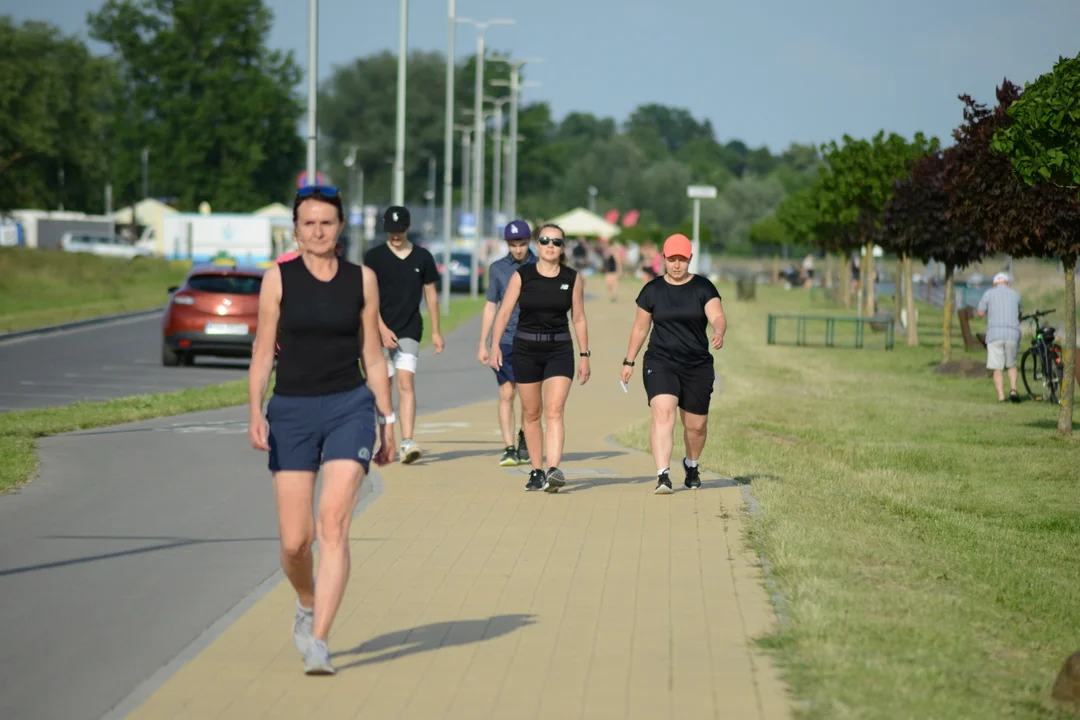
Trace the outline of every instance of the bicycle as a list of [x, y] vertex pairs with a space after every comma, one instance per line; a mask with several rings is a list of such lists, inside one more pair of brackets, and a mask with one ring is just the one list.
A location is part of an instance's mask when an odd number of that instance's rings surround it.
[[[1040, 398], [1046, 402], [1057, 403], [1060, 396], [1060, 390], [1063, 380], [1062, 350], [1055, 337], [1055, 328], [1048, 326], [1039, 327], [1039, 318], [1052, 314], [1055, 310], [1045, 311], [1036, 310], [1033, 314], [1022, 316], [1019, 320], [1031, 322], [1033, 335], [1030, 346], [1023, 354], [1020, 365], [1023, 382], [1030, 399]], [[1041, 390], [1040, 396], [1033, 392], [1033, 388]]]

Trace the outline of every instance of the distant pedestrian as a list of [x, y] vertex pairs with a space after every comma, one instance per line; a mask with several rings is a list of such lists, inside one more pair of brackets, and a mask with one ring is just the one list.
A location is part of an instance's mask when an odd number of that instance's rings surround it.
[[[571, 317], [577, 339], [580, 359], [577, 372], [581, 385], [588, 381], [590, 373], [587, 324], [584, 306], [584, 279], [580, 273], [566, 265], [565, 234], [556, 224], [540, 225], [536, 233], [539, 256], [537, 262], [519, 267], [509, 280], [496, 320], [492, 341], [491, 366], [498, 371], [503, 368], [502, 340], [516, 306], [520, 309], [518, 328], [513, 338], [512, 365], [523, 410], [525, 438], [532, 469], [525, 489], [554, 493], [566, 484], [564, 473], [559, 469], [565, 437], [564, 408], [574, 375], [573, 344], [568, 313]], [[547, 422], [545, 431], [541, 426], [541, 413]], [[543, 470], [545, 452], [548, 470]]]
[[421, 458], [421, 449], [414, 439], [416, 409], [415, 376], [418, 365], [423, 323], [420, 307], [422, 299], [426, 305], [431, 325], [431, 341], [437, 355], [442, 352], [445, 344], [441, 335], [436, 283], [439, 278], [437, 266], [430, 251], [409, 241], [407, 234], [412, 220], [406, 207], [392, 206], [385, 211], [383, 220], [388, 240], [366, 252], [364, 264], [374, 271], [378, 281], [380, 296], [380, 333], [388, 358], [389, 373], [393, 376], [396, 372], [402, 439], [400, 458], [402, 463], [409, 464]]
[[[393, 460], [394, 444], [390, 386], [378, 333], [379, 317], [378, 289], [374, 272], [336, 257], [335, 240], [345, 225], [340, 192], [330, 186], [308, 186], [297, 192], [293, 210], [295, 230], [301, 239], [299, 258], [270, 266], [264, 274], [259, 300], [259, 316], [249, 375], [249, 441], [256, 450], [268, 451], [278, 513], [281, 565], [298, 596], [293, 625], [293, 644], [304, 657], [306, 674], [335, 674], [326, 642], [350, 575], [349, 530], [362, 483], [372, 461], [381, 465]], [[282, 339], [273, 395], [263, 415], [263, 403], [273, 369], [276, 338]], [[314, 518], [316, 476], [321, 468], [322, 480], [317, 522]], [[318, 577], [313, 576], [312, 545], [317, 536], [319, 544]], [[376, 426], [381, 445], [375, 451]]]
[[[478, 358], [482, 364], [488, 365], [490, 361], [488, 342], [499, 306], [503, 302], [509, 281], [519, 268], [537, 262], [537, 256], [530, 250], [531, 229], [526, 221], [518, 219], [508, 224], [504, 231], [507, 254], [491, 264], [488, 273], [487, 301], [482, 314], [482, 324]], [[515, 306], [499, 347], [503, 360], [502, 368], [494, 370], [498, 386], [498, 416], [505, 449], [500, 460], [500, 466], [514, 466], [529, 462], [524, 430], [519, 430], [516, 445], [513, 432], [515, 427], [513, 405], [516, 387], [516, 380], [513, 368], [513, 339], [517, 330], [519, 311]]]
[[609, 240], [603, 239], [601, 245], [601, 252], [606, 284], [611, 302], [617, 302], [617, 295], [618, 281], [622, 273], [622, 262], [616, 247]]
[[683, 462], [686, 488], [698, 488], [701, 484], [698, 462], [706, 441], [709, 408], [715, 379], [714, 361], [710, 349], [722, 349], [727, 325], [719, 293], [711, 280], [688, 272], [693, 246], [683, 234], [668, 237], [663, 247], [665, 266], [664, 274], [647, 283], [638, 294], [636, 316], [621, 374], [623, 383], [630, 381], [638, 352], [653, 328], [643, 363], [643, 380], [652, 415], [650, 442], [657, 473], [656, 494], [671, 494], [672, 485], [669, 477], [676, 409], [680, 410], [684, 433], [685, 456]]
[[1013, 402], [1021, 401], [1017, 390], [1017, 371], [1016, 362], [1019, 342], [1021, 335], [1020, 318], [1022, 314], [1022, 303], [1020, 293], [1010, 286], [1009, 276], [1003, 272], [994, 275], [992, 288], [984, 293], [977, 306], [978, 317], [986, 317], [988, 327], [986, 336], [987, 354], [987, 368], [993, 370], [993, 380], [1000, 402], [1005, 402], [1003, 370], [1007, 370], [1010, 387], [1009, 399]]

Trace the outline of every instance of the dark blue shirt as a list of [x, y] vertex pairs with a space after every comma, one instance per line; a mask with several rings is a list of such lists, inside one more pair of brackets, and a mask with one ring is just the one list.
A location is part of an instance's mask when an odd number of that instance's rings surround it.
[[[492, 263], [489, 269], [488, 277], [487, 300], [499, 305], [505, 295], [510, 278], [521, 267], [536, 263], [537, 257], [530, 249], [525, 258], [519, 263], [509, 254]], [[519, 307], [515, 307], [502, 338], [502, 344], [507, 345], [511, 344], [516, 333], [519, 319]]]

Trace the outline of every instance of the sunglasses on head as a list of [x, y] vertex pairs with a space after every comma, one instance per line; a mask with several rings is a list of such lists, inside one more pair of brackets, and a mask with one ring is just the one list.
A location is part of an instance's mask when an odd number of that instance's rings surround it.
[[328, 185], [308, 185], [298, 189], [297, 194], [297, 198], [305, 198], [316, 194], [330, 198], [340, 198], [340, 192], [338, 188]]
[[565, 243], [564, 239], [562, 238], [539, 237], [537, 240], [538, 245], [545, 246], [551, 244], [557, 247], [563, 247]]

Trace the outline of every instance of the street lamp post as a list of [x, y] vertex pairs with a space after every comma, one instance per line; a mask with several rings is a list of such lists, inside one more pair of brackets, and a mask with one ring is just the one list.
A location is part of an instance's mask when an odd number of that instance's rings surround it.
[[405, 138], [407, 46], [408, 22], [408, 0], [399, 0], [400, 17], [399, 22], [399, 45], [397, 91], [396, 143], [393, 171], [392, 204], [400, 206], [404, 205], [404, 160]]
[[466, 214], [472, 211], [471, 204], [471, 173], [472, 165], [468, 158], [470, 158], [471, 146], [471, 134], [474, 128], [469, 125], [455, 125], [454, 128], [462, 133], [462, 157], [466, 159], [463, 163], [462, 172], [462, 198], [463, 210]]
[[502, 210], [502, 196], [501, 192], [502, 178], [502, 167], [503, 107], [511, 98], [489, 97], [484, 98], [495, 106], [495, 134], [493, 152], [492, 206], [493, 210], [493, 230], [498, 231]]
[[149, 196], [148, 176], [148, 161], [150, 151], [148, 147], [143, 147], [141, 155], [142, 175], [142, 198], [144, 199]]
[[474, 160], [476, 175], [473, 187], [473, 201], [476, 220], [476, 232], [474, 237], [470, 283], [470, 296], [476, 299], [478, 292], [478, 254], [483, 235], [483, 198], [484, 150], [484, 121], [482, 107], [483, 98], [485, 54], [484, 36], [487, 28], [496, 25], [511, 25], [515, 22], [510, 19], [494, 19], [483, 22], [476, 21], [468, 18], [456, 18], [457, 22], [471, 24], [477, 28], [476, 75], [475, 83], [474, 117], [475, 127]]
[[520, 68], [528, 63], [544, 62], [543, 58], [529, 58], [514, 60], [504, 57], [493, 57], [492, 60], [507, 62], [511, 67], [511, 81], [495, 80], [492, 85], [508, 86], [510, 90], [510, 134], [511, 140], [508, 172], [509, 178], [509, 190], [507, 198], [508, 215], [512, 218], [517, 218], [516, 202], [517, 198], [517, 173], [518, 127], [518, 113], [520, 97], [520, 88], [527, 86], [538, 86], [540, 83], [520, 83]]
[[[348, 181], [349, 194], [348, 199], [349, 236], [348, 259], [355, 264], [361, 264], [363, 256], [361, 229], [358, 223], [353, 222], [353, 215], [354, 211], [362, 214], [362, 202], [357, 203], [357, 189], [355, 183], [358, 174], [362, 179], [362, 169], [357, 167], [356, 157], [358, 148], [354, 145], [350, 147], [350, 153], [344, 160]], [[358, 172], [354, 174], [353, 168], [357, 168]], [[362, 196], [362, 184], [360, 191]]]
[[425, 198], [428, 202], [428, 222], [429, 228], [425, 234], [426, 237], [430, 237], [434, 232], [435, 210], [434, 208], [436, 180], [436, 158], [432, 153], [428, 159], [429, 178], [428, 189], [425, 193]]
[[[448, 40], [446, 66], [446, 85], [444, 131], [443, 216], [443, 231], [444, 245], [443, 250], [442, 309], [443, 314], [449, 313], [450, 295], [450, 271], [451, 245], [453, 234], [453, 153], [455, 78], [456, 64], [455, 49], [456, 13], [455, 0], [447, 0], [448, 26]], [[463, 159], [467, 168], [468, 156], [463, 154]]]
[[589, 211], [595, 213], [595, 209], [596, 199], [598, 193], [598, 189], [594, 186], [589, 186], [587, 190], [589, 198], [588, 203], [588, 207]]
[[307, 119], [308, 129], [307, 156], [306, 168], [308, 184], [315, 185], [317, 181], [316, 154], [317, 122], [317, 69], [318, 47], [318, 0], [309, 0], [309, 60], [308, 115]]

